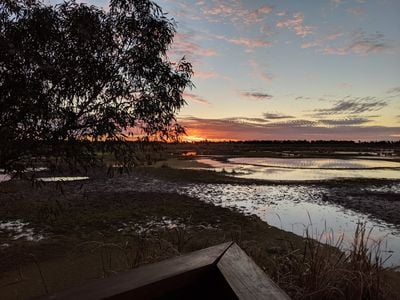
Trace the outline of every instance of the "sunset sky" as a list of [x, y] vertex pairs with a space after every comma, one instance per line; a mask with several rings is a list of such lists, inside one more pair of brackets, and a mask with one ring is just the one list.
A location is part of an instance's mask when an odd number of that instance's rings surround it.
[[[176, 21], [178, 32], [169, 55], [173, 60], [184, 55], [194, 64], [196, 88], [185, 93], [188, 104], [179, 114], [179, 121], [187, 127], [190, 139], [342, 139], [365, 140], [400, 140], [400, 0], [283, 0], [257, 1], [199, 0], [187, 1], [157, 0], [158, 4]], [[107, 5], [106, 1], [87, 1], [99, 5]]]

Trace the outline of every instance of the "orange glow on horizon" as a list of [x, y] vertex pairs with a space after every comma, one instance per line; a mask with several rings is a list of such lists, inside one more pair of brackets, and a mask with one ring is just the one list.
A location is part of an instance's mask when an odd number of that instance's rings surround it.
[[182, 141], [187, 142], [198, 142], [205, 141], [216, 142], [233, 141], [237, 141], [236, 139], [215, 137], [215, 132], [207, 132], [207, 131], [196, 128], [197, 129], [187, 129], [187, 134], [186, 136], [182, 136]]
[[234, 139], [228, 139], [212, 138], [208, 138], [204, 136], [200, 136], [189, 135], [182, 137], [182, 139], [185, 142], [198, 142], [205, 141], [216, 142], [233, 141], [238, 141]]

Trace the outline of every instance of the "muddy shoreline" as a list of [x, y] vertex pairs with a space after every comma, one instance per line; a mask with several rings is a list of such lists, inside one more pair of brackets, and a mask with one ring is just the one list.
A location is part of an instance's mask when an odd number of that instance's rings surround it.
[[[384, 191], [380, 190], [376, 191], [366, 190], [375, 182], [352, 184], [345, 182], [340, 185], [330, 186], [330, 193], [323, 198], [323, 201], [338, 204], [346, 208], [369, 215], [373, 218], [382, 220], [395, 225], [400, 226], [400, 191], [396, 192], [390, 191]], [[390, 182], [385, 186], [391, 186]]]
[[145, 176], [153, 176], [157, 178], [174, 181], [188, 183], [238, 184], [239, 185], [271, 185], [278, 186], [282, 185], [297, 186], [301, 185], [316, 186], [320, 186], [327, 190], [322, 199], [327, 202], [337, 204], [349, 209], [369, 215], [374, 219], [379, 219], [400, 226], [400, 180], [371, 179], [326, 180], [316, 181], [271, 181], [239, 178], [212, 171], [202, 170], [178, 170], [170, 168], [162, 168], [158, 169], [144, 168], [136, 171]]

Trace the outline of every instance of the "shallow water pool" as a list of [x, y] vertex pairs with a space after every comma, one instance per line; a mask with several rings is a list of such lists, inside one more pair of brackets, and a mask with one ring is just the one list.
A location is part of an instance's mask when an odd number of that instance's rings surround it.
[[300, 158], [302, 159], [292, 158], [288, 159], [274, 158], [239, 157], [241, 158], [230, 158], [225, 162], [210, 158], [202, 158], [197, 160], [197, 162], [204, 164], [217, 171], [225, 170], [235, 176], [243, 178], [268, 180], [279, 181], [298, 181], [321, 180], [352, 178], [381, 179], [400, 179], [400, 162], [369, 159], [341, 159], [319, 158]]

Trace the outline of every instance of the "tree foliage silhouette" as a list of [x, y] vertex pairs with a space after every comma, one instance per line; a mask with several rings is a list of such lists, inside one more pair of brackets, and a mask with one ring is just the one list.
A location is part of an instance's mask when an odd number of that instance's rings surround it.
[[175, 113], [186, 103], [182, 97], [184, 89], [191, 86], [192, 66], [184, 58], [175, 64], [168, 59], [167, 52], [176, 31], [174, 22], [166, 16], [158, 5], [149, 0], [111, 0], [108, 10], [69, 1], [53, 6], [34, 0], [0, 0], [0, 168], [8, 169], [27, 158], [44, 156], [92, 159], [94, 154], [91, 142], [96, 141], [124, 141], [127, 128], [139, 128], [144, 135], [171, 138], [184, 131], [176, 122]]

